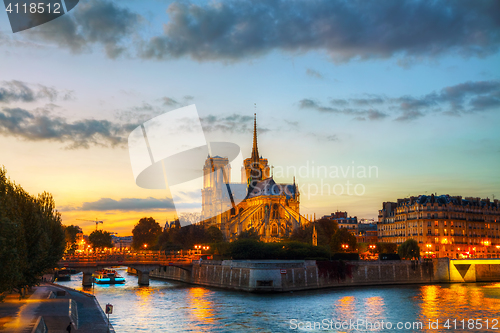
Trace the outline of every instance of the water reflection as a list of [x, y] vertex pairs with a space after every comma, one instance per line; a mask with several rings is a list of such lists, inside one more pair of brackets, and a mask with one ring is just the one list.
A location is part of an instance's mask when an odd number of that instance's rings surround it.
[[386, 319], [384, 315], [385, 306], [383, 297], [377, 296], [373, 296], [375, 297], [370, 297], [365, 299], [365, 315], [366, 321], [371, 322], [379, 321], [380, 323], [383, 319], [385, 321]]
[[351, 296], [344, 296], [336, 301], [334, 307], [336, 310], [334, 314], [334, 318], [337, 318], [337, 320], [342, 321], [348, 321], [353, 318], [353, 317], [355, 313], [355, 297]]
[[[322, 290], [269, 295], [260, 295], [216, 289], [205, 288], [173, 282], [151, 280], [150, 287], [138, 287], [136, 276], [128, 275], [123, 270], [120, 274], [126, 277], [126, 283], [122, 285], [96, 285], [94, 291], [102, 307], [109, 302], [115, 305], [111, 321], [117, 332], [293, 332], [290, 328], [290, 320], [320, 322], [324, 319], [343, 321], [362, 319], [371, 322], [389, 321], [393, 323], [420, 321], [424, 323], [424, 332], [427, 322], [438, 319], [442, 323], [449, 319], [477, 318], [490, 319], [497, 318], [500, 311], [500, 283], [479, 284], [425, 285], [366, 287]], [[72, 277], [72, 281], [60, 283], [81, 290], [81, 274]], [[346, 329], [347, 332], [355, 332], [351, 329]]]
[[191, 321], [195, 322], [199, 321], [205, 323], [213, 323], [214, 311], [213, 313], [212, 303], [208, 299], [211, 292], [204, 288], [194, 287], [188, 289], [188, 299], [189, 307], [191, 310], [190, 314], [191, 316]]

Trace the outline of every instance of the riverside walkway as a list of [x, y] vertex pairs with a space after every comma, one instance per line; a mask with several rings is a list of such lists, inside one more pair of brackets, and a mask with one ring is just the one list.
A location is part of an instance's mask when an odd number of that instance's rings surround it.
[[66, 256], [58, 263], [59, 267], [73, 268], [83, 272], [82, 286], [92, 286], [92, 274], [96, 271], [105, 268], [115, 266], [124, 266], [132, 268], [136, 270], [138, 275], [138, 285], [149, 285], [149, 273], [163, 266], [174, 266], [190, 272], [192, 266], [193, 260], [199, 260], [200, 256], [194, 254], [166, 255], [158, 251], [120, 252], [109, 251], [98, 253], [84, 253], [70, 256]]
[[[71, 322], [73, 332], [91, 333], [89, 332], [102, 333], [108, 332], [108, 323], [105, 315], [94, 296], [71, 289], [47, 283], [42, 283], [39, 287], [33, 287], [34, 291], [27, 299], [19, 300], [19, 295], [9, 295], [0, 306], [0, 316], [6, 318], [0, 326], [0, 332], [13, 333], [44, 332], [65, 333], [67, 325]], [[114, 332], [112, 326], [110, 326], [110, 332]]]

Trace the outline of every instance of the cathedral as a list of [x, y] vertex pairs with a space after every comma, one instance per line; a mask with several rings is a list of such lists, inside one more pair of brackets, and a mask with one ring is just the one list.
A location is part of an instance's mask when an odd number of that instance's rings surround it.
[[267, 159], [260, 156], [258, 151], [256, 118], [254, 114], [253, 148], [250, 158], [245, 159], [241, 171], [241, 183], [232, 183], [230, 177], [231, 166], [227, 158], [219, 156], [208, 156], [203, 169], [202, 210], [202, 223], [206, 226], [217, 226], [223, 233], [225, 240], [232, 241], [242, 232], [252, 228], [257, 231], [263, 241], [267, 242], [278, 241], [282, 238], [290, 236], [293, 231], [309, 221], [299, 214], [300, 198], [298, 187], [294, 184], [279, 184], [274, 181]]

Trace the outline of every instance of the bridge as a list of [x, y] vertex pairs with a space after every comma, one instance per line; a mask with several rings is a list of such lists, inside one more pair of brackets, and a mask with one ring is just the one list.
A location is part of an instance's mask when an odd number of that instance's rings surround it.
[[200, 255], [195, 255], [191, 254], [185, 255], [168, 255], [155, 251], [149, 251], [145, 252], [114, 252], [92, 253], [84, 253], [76, 255], [66, 255], [58, 263], [58, 267], [72, 268], [83, 272], [82, 286], [92, 286], [93, 281], [92, 276], [94, 272], [108, 267], [117, 266], [124, 266], [132, 268], [136, 270], [138, 277], [138, 281], [139, 285], [149, 285], [149, 272], [163, 266], [175, 266], [190, 271], [192, 266], [192, 261], [200, 259]]

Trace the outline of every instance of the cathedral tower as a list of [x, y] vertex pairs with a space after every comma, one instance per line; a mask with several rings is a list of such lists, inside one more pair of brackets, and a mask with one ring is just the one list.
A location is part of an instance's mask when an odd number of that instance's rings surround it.
[[259, 155], [257, 140], [257, 135], [256, 114], [254, 114], [254, 121], [253, 142], [253, 146], [252, 150], [251, 157], [244, 160], [244, 165], [242, 168], [242, 183], [247, 183], [245, 184], [249, 185], [253, 179], [254, 182], [269, 178], [270, 174], [270, 169], [268, 165], [268, 160]]

